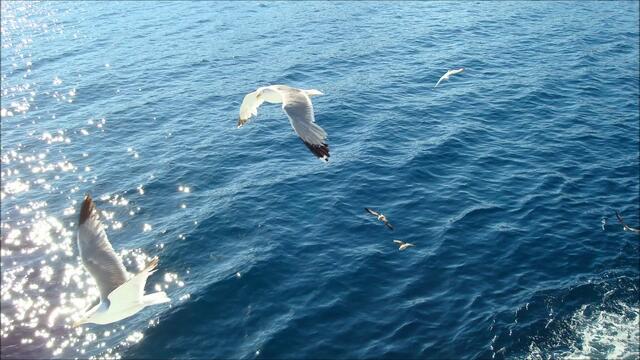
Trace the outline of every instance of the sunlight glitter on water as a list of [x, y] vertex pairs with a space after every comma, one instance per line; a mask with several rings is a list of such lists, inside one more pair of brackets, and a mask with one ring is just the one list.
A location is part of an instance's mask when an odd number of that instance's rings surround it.
[[[2, 303], [0, 335], [4, 343], [48, 349], [49, 356], [81, 357], [88, 352], [105, 354], [111, 357], [119, 357], [116, 351], [105, 346], [105, 342], [115, 336], [123, 338], [116, 347], [125, 347], [142, 339], [144, 329], [138, 329], [128, 334], [124, 325], [114, 324], [98, 327], [90, 325], [74, 328], [70, 326], [99, 294], [94, 280], [83, 266], [78, 256], [75, 241], [75, 222], [79, 204], [81, 183], [95, 182], [97, 176], [90, 177], [85, 174], [93, 172], [93, 164], [76, 165], [77, 159], [66, 158], [64, 147], [72, 145], [75, 137], [87, 137], [93, 129], [105, 130], [106, 117], [90, 117], [84, 127], [31, 129], [25, 141], [42, 143], [47, 149], [35, 151], [33, 146], [22, 143], [6, 146], [3, 141], [0, 197], [2, 201], [2, 248], [0, 252], [0, 264], [2, 268], [2, 286], [0, 296]], [[78, 93], [77, 86], [69, 75], [60, 73], [39, 83], [23, 80], [39, 72], [38, 62], [32, 58], [29, 48], [36, 41], [47, 41], [46, 36], [63, 33], [63, 27], [58, 22], [58, 14], [48, 11], [46, 4], [2, 2], [2, 52], [12, 60], [11, 72], [25, 71], [21, 83], [9, 81], [3, 67], [1, 94], [2, 104], [0, 111], [3, 130], [18, 129], [28, 123], [37, 124], [45, 117], [56, 121], [65, 114], [55, 110], [31, 116], [37, 102], [51, 97], [58, 103], [72, 104]], [[123, 222], [140, 211], [140, 207], [129, 209], [131, 202], [122, 194], [105, 194], [100, 197], [108, 204], [101, 213], [106, 229], [119, 230], [124, 227]], [[144, 268], [151, 258], [140, 248], [116, 250], [129, 271], [135, 273]], [[165, 288], [181, 287], [184, 283], [174, 273], [164, 281], [162, 277], [155, 281]], [[61, 197], [66, 205], [49, 210], [50, 202], [58, 204]], [[89, 159], [89, 153], [83, 152], [82, 159]], [[124, 213], [115, 211], [119, 208], [127, 209]], [[30, 256], [26, 261], [18, 256]], [[139, 192], [144, 193], [141, 185]]]

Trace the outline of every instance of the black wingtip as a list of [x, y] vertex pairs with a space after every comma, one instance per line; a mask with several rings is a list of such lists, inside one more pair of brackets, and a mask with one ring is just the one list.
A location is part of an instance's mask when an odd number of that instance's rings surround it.
[[619, 211], [617, 210], [615, 210], [616, 216], [619, 222], [623, 225], [624, 225], [624, 222], [622, 217]]
[[384, 224], [389, 228], [389, 229], [393, 231], [394, 229], [394, 228], [391, 224], [387, 223]]
[[315, 156], [322, 160], [326, 162], [328, 162], [330, 154], [329, 153], [329, 148], [328, 144], [323, 143], [321, 144], [312, 144], [307, 142], [303, 140], [303, 142]]
[[86, 194], [81, 208], [79, 220], [79, 225], [81, 225], [88, 219], [95, 208], [95, 204], [94, 204], [90, 195]]

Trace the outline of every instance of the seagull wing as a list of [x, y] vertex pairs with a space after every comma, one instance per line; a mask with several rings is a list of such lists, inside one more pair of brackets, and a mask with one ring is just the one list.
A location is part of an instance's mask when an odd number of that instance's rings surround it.
[[394, 230], [394, 228], [388, 221], [384, 223], [390, 230]]
[[442, 81], [442, 80], [446, 78], [448, 74], [448, 72], [444, 74], [438, 81], [434, 87], [435, 89]]
[[413, 244], [409, 243], [405, 243], [403, 244], [399, 247], [399, 250], [404, 250], [408, 248], [409, 247], [415, 246]]
[[121, 261], [115, 253], [107, 237], [97, 211], [91, 198], [88, 194], [83, 202], [80, 214], [77, 242], [78, 247], [81, 258], [84, 265], [93, 277], [97, 283], [102, 301], [107, 301], [109, 294], [120, 285], [127, 281], [127, 273]]
[[365, 208], [366, 211], [375, 216], [379, 216], [379, 213], [369, 208]]
[[301, 90], [287, 87], [288, 88], [277, 88], [281, 94], [283, 99], [283, 103], [282, 107], [287, 115], [294, 130], [315, 156], [324, 161], [328, 161], [329, 155], [329, 147], [326, 142], [327, 136], [326, 132], [319, 126], [315, 122], [312, 102], [306, 93]]
[[464, 68], [459, 68], [461, 69], [453, 69], [448, 71], [449, 76], [450, 75], [454, 75], [460, 73], [464, 71]]
[[640, 229], [634, 228], [627, 225], [624, 221], [621, 215], [617, 209], [616, 212], [616, 216], [619, 222], [623, 227], [624, 230], [627, 231], [635, 232], [640, 233]]
[[158, 264], [158, 258], [156, 257], [151, 260], [147, 267], [110, 293], [108, 297], [110, 302], [110, 307], [115, 311], [123, 311], [135, 304], [145, 303], [145, 297], [147, 300], [150, 296], [154, 300], [154, 303], [158, 303], [169, 302], [170, 300], [164, 292], [159, 292], [148, 295], [145, 296], [144, 291], [145, 285], [149, 276], [155, 272]]
[[397, 244], [402, 245], [404, 244], [404, 242], [400, 240], [393, 240], [393, 242]]
[[257, 108], [265, 101], [260, 97], [258, 96], [259, 92], [255, 91], [250, 93], [245, 96], [241, 105], [238, 123], [237, 124], [238, 129], [247, 123], [250, 117], [257, 115]]

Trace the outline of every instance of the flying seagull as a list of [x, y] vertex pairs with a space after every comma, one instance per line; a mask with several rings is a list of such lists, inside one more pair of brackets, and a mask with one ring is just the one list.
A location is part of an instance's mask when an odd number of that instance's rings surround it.
[[394, 242], [395, 243], [399, 245], [399, 250], [402, 251], [408, 248], [408, 247], [412, 247], [416, 245], [413, 244], [404, 242], [400, 240], [393, 240]]
[[464, 71], [464, 68], [459, 68], [461, 69], [456, 69], [448, 70], [438, 81], [434, 88], [438, 86], [443, 80], [449, 80], [449, 78], [452, 74], [453, 75], [460, 73]]
[[291, 125], [296, 133], [315, 156], [327, 163], [329, 156], [329, 147], [326, 142], [327, 136], [326, 132], [319, 126], [315, 122], [313, 107], [310, 97], [317, 95], [323, 95], [323, 93], [315, 89], [307, 90], [294, 88], [284, 85], [271, 85], [273, 86], [261, 87], [245, 96], [242, 103], [237, 127], [242, 128], [252, 116], [256, 116], [258, 107], [265, 101], [269, 103], [282, 103], [282, 108], [287, 115]]
[[118, 321], [133, 315], [147, 306], [163, 303], [171, 301], [163, 291], [145, 295], [144, 288], [147, 279], [156, 269], [158, 262], [158, 257], [153, 258], [146, 268], [139, 273], [129, 278], [122, 262], [115, 253], [108, 239], [95, 206], [90, 196], [86, 195], [81, 208], [78, 228], [77, 243], [83, 264], [95, 280], [100, 292], [100, 301], [83, 315], [81, 319], [75, 322], [74, 327], [86, 323], [106, 324]]
[[633, 232], [640, 233], [640, 229], [631, 227], [625, 224], [623, 219], [621, 215], [617, 209], [616, 212], [616, 216], [619, 222], [623, 227], [624, 230]]
[[389, 229], [394, 230], [394, 227], [392, 226], [384, 215], [373, 210], [369, 208], [365, 208], [366, 211], [373, 215], [377, 217], [377, 219], [385, 224]]

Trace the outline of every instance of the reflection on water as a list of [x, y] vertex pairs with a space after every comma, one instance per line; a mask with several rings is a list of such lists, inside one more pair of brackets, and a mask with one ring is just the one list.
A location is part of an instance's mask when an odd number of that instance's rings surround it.
[[[81, 158], [74, 159], [66, 157], [67, 149], [79, 138], [84, 145], [94, 131], [105, 131], [106, 118], [88, 118], [85, 126], [78, 128], [55, 127], [58, 119], [71, 109], [63, 106], [83, 106], [82, 101], [75, 101], [79, 95], [77, 77], [61, 73], [47, 80], [39, 74], [41, 64], [47, 64], [31, 53], [31, 45], [69, 35], [60, 21], [61, 14], [45, 3], [17, 2], [2, 2], [2, 103], [1, 107], [2, 129], [1, 161], [2, 239], [1, 257], [2, 279], [1, 298], [2, 304], [0, 336], [4, 347], [17, 346], [27, 350], [17, 351], [18, 356], [34, 356], [77, 357], [96, 349], [108, 356], [118, 356], [115, 348], [107, 350], [105, 341], [121, 333], [119, 347], [139, 342], [143, 337], [142, 329], [128, 329], [120, 323], [103, 326], [85, 326], [72, 328], [71, 324], [99, 295], [95, 282], [82, 265], [77, 254], [75, 239], [77, 213], [83, 190], [92, 188], [99, 176], [93, 172], [93, 161], [89, 152], [82, 152]], [[104, 204], [101, 214], [108, 233], [119, 230], [142, 210], [139, 206], [132, 206], [124, 194], [101, 194], [100, 199]], [[113, 245], [130, 273], [141, 271], [152, 257], [139, 248], [127, 248], [125, 242]], [[185, 286], [177, 273], [164, 273], [157, 274], [150, 281], [165, 290]], [[72, 39], [83, 35], [71, 29]], [[43, 124], [45, 119], [51, 119], [43, 128], [31, 126]], [[154, 318], [147, 326], [153, 326], [158, 322]], [[50, 202], [57, 204], [53, 209], [48, 206]], [[145, 223], [145, 232], [152, 229]]]

